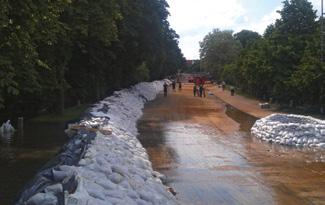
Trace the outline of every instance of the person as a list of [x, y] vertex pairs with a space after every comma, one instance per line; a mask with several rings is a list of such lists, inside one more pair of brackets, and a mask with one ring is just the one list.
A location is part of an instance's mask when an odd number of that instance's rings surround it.
[[203, 85], [202, 87], [203, 91], [203, 96], [205, 99], [206, 95], [206, 89]]
[[174, 92], [176, 88], [176, 83], [174, 79], [172, 82], [172, 88]]
[[223, 92], [224, 91], [226, 86], [226, 84], [224, 80], [221, 85], [222, 87]]
[[200, 78], [198, 77], [195, 78], [195, 83], [196, 85], [200, 85]]
[[203, 91], [203, 85], [201, 83], [199, 86], [199, 96], [202, 97]]
[[164, 91], [164, 97], [167, 97], [167, 92], [168, 86], [166, 82], [165, 81], [163, 85]]
[[193, 92], [195, 98], [196, 97], [197, 89], [196, 84], [194, 84], [193, 88]]
[[178, 82], [179, 88], [180, 91], [182, 88], [182, 84], [179, 80]]
[[235, 90], [236, 89], [232, 86], [230, 89], [231, 93], [231, 96], [234, 96]]
[[199, 85], [201, 84], [197, 84], [196, 87], [197, 91], [196, 91], [198, 98], [200, 95], [200, 86]]

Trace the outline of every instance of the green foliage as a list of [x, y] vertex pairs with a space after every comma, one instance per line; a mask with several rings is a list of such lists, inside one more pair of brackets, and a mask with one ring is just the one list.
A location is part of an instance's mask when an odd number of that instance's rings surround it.
[[[324, 65], [320, 60], [320, 51], [319, 22], [316, 21], [316, 13], [313, 9], [311, 3], [306, 0], [287, 0], [283, 2], [283, 7], [279, 12], [282, 17], [273, 24], [268, 26], [262, 38], [253, 32], [244, 30], [234, 35], [235, 39], [239, 40], [242, 44], [243, 48], [238, 58], [231, 58], [230, 62], [220, 63], [227, 50], [222, 48], [214, 41], [210, 40], [209, 49], [203, 44], [201, 55], [202, 60], [206, 60], [211, 55], [210, 61], [205, 62], [208, 67], [223, 71], [222, 78], [228, 82], [238, 87], [246, 93], [266, 100], [270, 98], [282, 104], [288, 105], [291, 100], [296, 106], [313, 107], [325, 107], [325, 69]], [[211, 34], [208, 34], [204, 41], [211, 38]], [[215, 33], [221, 32], [218, 29]]]
[[235, 34], [234, 33], [234, 38], [240, 42], [243, 48], [246, 48], [251, 45], [259, 39], [261, 39], [261, 36], [256, 32], [255, 32], [248, 30], [243, 30], [239, 32]]
[[146, 64], [146, 62], [143, 62], [141, 65], [136, 68], [136, 71], [135, 80], [139, 82], [144, 81], [148, 81], [150, 79], [149, 74], [149, 70]]
[[236, 60], [239, 54], [241, 49], [241, 45], [239, 41], [235, 40], [232, 34], [232, 31], [222, 31], [215, 29], [207, 35], [204, 38], [202, 42], [200, 42], [200, 52], [201, 64], [202, 68], [209, 72], [218, 79], [220, 80], [223, 72], [224, 66]]
[[276, 26], [279, 33], [286, 35], [289, 37], [292, 35], [298, 35], [307, 36], [311, 34], [314, 34], [316, 27], [315, 21], [316, 17], [316, 12], [313, 8], [311, 3], [306, 0], [286, 0], [282, 3], [284, 4], [282, 10], [280, 11], [281, 19], [276, 21]]
[[164, 0], [145, 0], [141, 1], [127, 0], [106, 0], [90, 1], [86, 0], [28, 1], [16, 1], [0, 0], [1, 5], [0, 14], [0, 106], [20, 112], [27, 107], [35, 113], [40, 110], [57, 111], [64, 108], [64, 104], [71, 106], [81, 102], [92, 102], [110, 94], [113, 90], [125, 87], [143, 80], [154, 80], [176, 72], [180, 68], [185, 65], [185, 60], [178, 46], [178, 35], [169, 26], [167, 19], [168, 15], [168, 3]]

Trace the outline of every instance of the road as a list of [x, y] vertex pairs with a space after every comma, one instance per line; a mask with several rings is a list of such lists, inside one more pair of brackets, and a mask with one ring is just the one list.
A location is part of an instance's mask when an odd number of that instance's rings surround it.
[[319, 162], [319, 158], [325, 156], [323, 152], [314, 152], [306, 150], [300, 150], [262, 142], [249, 135], [249, 129], [255, 119], [226, 105], [214, 96], [210, 95], [205, 98], [192, 97], [192, 85], [185, 85], [181, 91], [170, 91], [166, 99], [160, 94], [156, 100], [145, 105], [143, 118], [138, 122], [139, 134], [139, 139], [147, 150], [154, 169], [167, 176], [167, 185], [173, 187], [177, 193], [176, 197], [181, 204], [205, 205], [212, 204], [247, 204], [251, 205], [258, 204], [325, 204], [325, 163]]

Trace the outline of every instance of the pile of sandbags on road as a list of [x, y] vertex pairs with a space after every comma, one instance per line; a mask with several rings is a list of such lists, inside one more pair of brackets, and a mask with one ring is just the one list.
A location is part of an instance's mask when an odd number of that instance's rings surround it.
[[289, 114], [273, 114], [271, 115], [256, 121], [254, 125], [251, 129], [251, 133], [258, 138], [269, 142], [298, 147], [308, 147], [324, 149], [325, 147], [325, 121], [321, 120], [308, 116], [297, 115]]

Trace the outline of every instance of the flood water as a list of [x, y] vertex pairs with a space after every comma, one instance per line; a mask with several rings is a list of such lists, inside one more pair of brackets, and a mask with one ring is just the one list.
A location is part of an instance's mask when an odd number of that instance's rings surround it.
[[[202, 112], [194, 106], [201, 103], [200, 99], [193, 99], [186, 95], [172, 93], [168, 98], [159, 97], [154, 101], [146, 105], [142, 119], [138, 122], [139, 139], [147, 150], [154, 169], [167, 176], [167, 186], [173, 187], [177, 193], [176, 197], [181, 204], [205, 205], [210, 204], [247, 204], [251, 205], [270, 204], [325, 204], [325, 163], [320, 160], [325, 157], [325, 152], [314, 152], [310, 150], [303, 150], [262, 142], [249, 134], [250, 129], [256, 119], [225, 104], [211, 95], [209, 100], [214, 100], [216, 107], [223, 106], [225, 110], [215, 109], [204, 110], [202, 103]], [[225, 115], [235, 123], [239, 123], [238, 129], [230, 133], [224, 133], [212, 123], [202, 123], [198, 120], [192, 120], [201, 117], [211, 118], [209, 112], [220, 112], [220, 119]]]
[[28, 122], [25, 123], [23, 132], [18, 131], [12, 136], [0, 136], [0, 205], [6, 205], [13, 204], [19, 193], [26, 184], [48, 160], [56, 155], [60, 148], [67, 140], [67, 138], [64, 133], [65, 123], [34, 123]]

